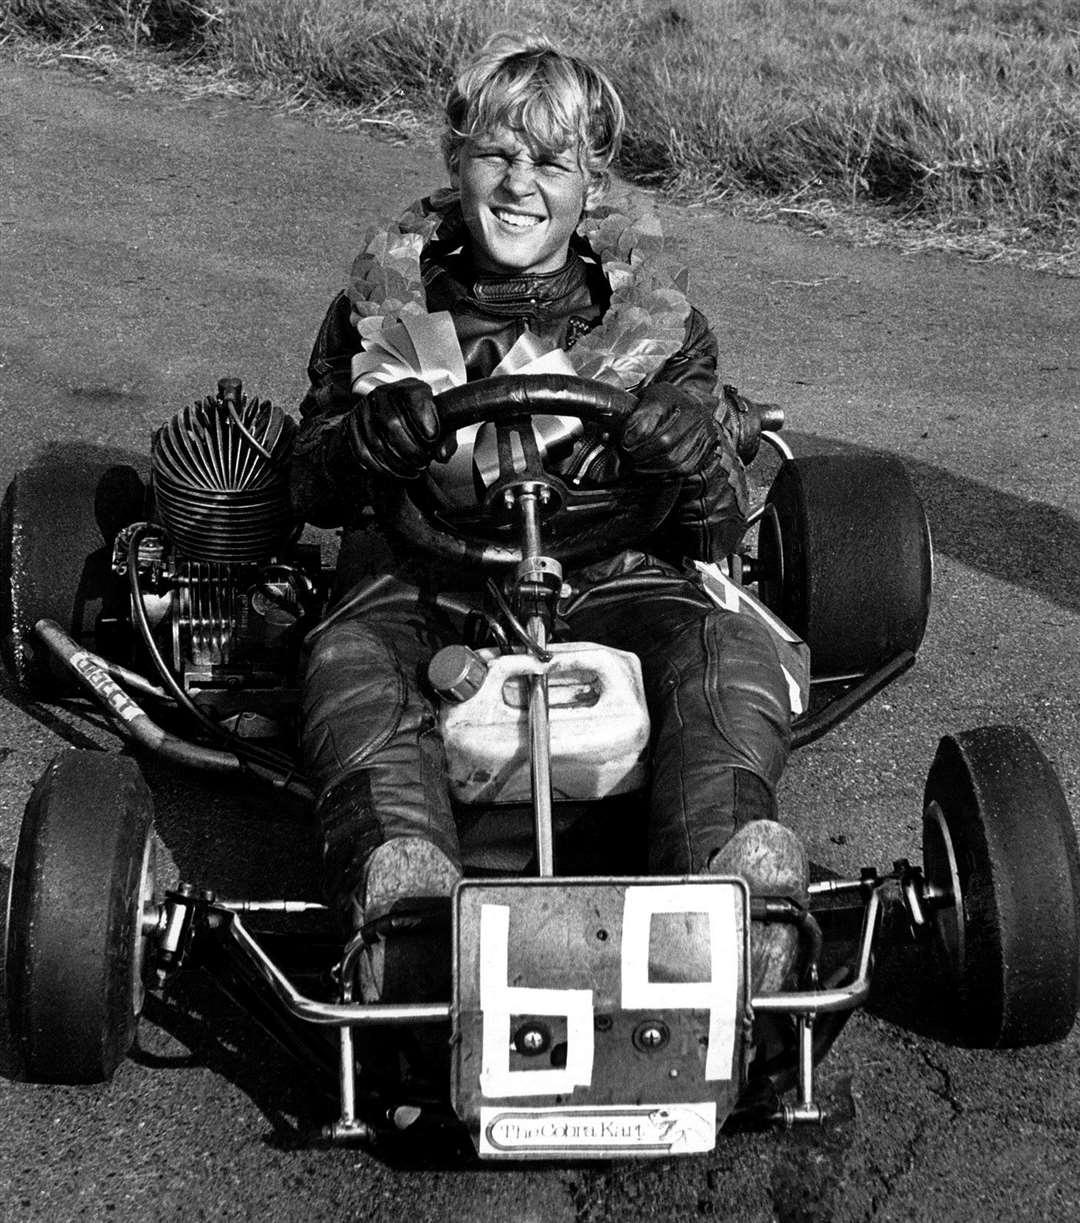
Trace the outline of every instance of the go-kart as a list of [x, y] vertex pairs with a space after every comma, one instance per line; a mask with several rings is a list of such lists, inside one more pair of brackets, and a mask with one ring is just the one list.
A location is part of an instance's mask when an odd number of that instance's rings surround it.
[[[431, 665], [468, 874], [453, 896], [453, 988], [439, 1002], [366, 1004], [353, 995], [363, 938], [340, 935], [320, 901], [219, 897], [191, 882], [158, 889], [152, 796], [131, 756], [68, 748], [50, 763], [28, 801], [11, 879], [6, 975], [12, 1028], [29, 1080], [107, 1081], [131, 1047], [146, 989], [168, 989], [183, 968], [202, 967], [311, 1070], [325, 1075], [337, 1097], [323, 1137], [368, 1142], [443, 1127], [467, 1131], [480, 1157], [507, 1160], [659, 1156], [709, 1150], [723, 1125], [820, 1123], [814, 1071], [852, 1012], [866, 1001], [885, 923], [940, 953], [954, 987], [964, 1039], [988, 1047], [1057, 1041], [1072, 1028], [1080, 983], [1080, 858], [1069, 812], [1051, 765], [1029, 735], [1015, 727], [984, 727], [941, 738], [925, 784], [922, 861], [812, 883], [809, 904], [753, 895], [739, 877], [649, 878], [633, 857], [650, 736], [637, 659], [590, 643], [559, 641], [554, 612], [566, 565], [647, 535], [671, 508], [671, 488], [661, 484], [590, 490], [546, 473], [532, 419], [571, 416], [616, 442], [631, 396], [572, 376], [493, 378], [443, 393], [437, 402], [447, 433], [489, 422], [497, 456], [469, 514], [455, 513], [434, 484], [411, 484], [391, 509], [395, 530], [439, 562], [480, 564], [491, 570], [487, 603], [467, 616], [462, 643], [436, 656]], [[28, 701], [50, 700], [72, 686], [98, 703], [137, 750], [210, 774], [249, 776], [288, 801], [312, 799], [296, 757], [296, 678], [302, 638], [333, 602], [336, 563], [300, 536], [289, 512], [285, 478], [294, 425], [288, 416], [223, 379], [216, 395], [177, 414], [154, 435], [148, 482], [131, 466], [32, 466], [15, 476], [3, 504], [3, 653], [9, 673]], [[810, 651], [808, 694], [794, 723], [795, 747], [812, 742], [908, 670], [924, 637], [931, 594], [931, 544], [924, 511], [900, 462], [881, 454], [795, 457], [777, 433], [780, 414], [741, 420], [740, 450], [749, 458], [763, 437], [782, 459], [740, 551], [702, 577], [729, 607], [770, 618], [785, 642]], [[780, 992], [754, 993], [748, 967], [752, 922], [793, 922], [800, 936], [796, 978]], [[431, 1047], [448, 1056], [448, 1069], [432, 1087]], [[608, 856], [599, 868], [587, 848], [599, 838]]]

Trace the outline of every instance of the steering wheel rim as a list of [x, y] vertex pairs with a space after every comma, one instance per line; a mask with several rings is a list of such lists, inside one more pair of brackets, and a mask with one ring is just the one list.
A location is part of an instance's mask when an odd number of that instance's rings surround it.
[[525, 416], [542, 415], [566, 415], [603, 426], [617, 433], [616, 442], [621, 438], [621, 427], [637, 402], [636, 397], [621, 388], [575, 375], [547, 373], [536, 375], [507, 375], [484, 379], [452, 388], [434, 397], [444, 434], [472, 424], [487, 421], [494, 423]]
[[[446, 390], [435, 397], [443, 439], [467, 425], [489, 422], [500, 424], [535, 416], [569, 416], [598, 427], [604, 445], [618, 446], [628, 417], [638, 400], [622, 388], [573, 375], [547, 373], [538, 375], [509, 375], [484, 379]], [[619, 543], [619, 524], [639, 541], [662, 523], [675, 503], [680, 481], [638, 477], [624, 476], [610, 488], [610, 514], [623, 513], [623, 522], [600, 521], [595, 512], [589, 524], [581, 523], [573, 538], [545, 540], [545, 553], [562, 562], [588, 559], [630, 546], [631, 540]], [[389, 524], [404, 540], [444, 561], [494, 567], [513, 565], [522, 559], [520, 548], [455, 526], [453, 530], [428, 520], [421, 507], [423, 482], [396, 485], [387, 505]]]

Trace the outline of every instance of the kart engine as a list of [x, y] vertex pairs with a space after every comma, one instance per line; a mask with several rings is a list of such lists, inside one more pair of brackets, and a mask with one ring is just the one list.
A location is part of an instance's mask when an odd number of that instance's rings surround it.
[[134, 524], [117, 539], [116, 567], [119, 573], [137, 565], [138, 586], [147, 629], [171, 657], [172, 671], [186, 690], [280, 686], [303, 627], [317, 603], [318, 548], [299, 549], [294, 544], [300, 528], [291, 511], [288, 494], [288, 465], [296, 429], [295, 421], [268, 401], [246, 398], [237, 379], [222, 379], [217, 394], [179, 412], [154, 434], [151, 457], [152, 525]]

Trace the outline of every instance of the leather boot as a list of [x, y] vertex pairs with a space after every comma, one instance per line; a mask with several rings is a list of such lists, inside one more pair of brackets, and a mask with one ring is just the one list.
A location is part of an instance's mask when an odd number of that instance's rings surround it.
[[356, 927], [363, 930], [367, 945], [359, 960], [358, 981], [360, 996], [366, 1002], [403, 1002], [444, 1001], [449, 998], [451, 977], [450, 897], [462, 870], [432, 843], [419, 837], [396, 837], [379, 845], [365, 863], [361, 886], [353, 896]]
[[[809, 865], [806, 851], [798, 837], [789, 829], [773, 820], [758, 819], [746, 824], [709, 860], [708, 871], [714, 874], [739, 876], [745, 880], [753, 895], [790, 898], [803, 905], [808, 903]], [[789, 923], [754, 921], [751, 925], [751, 985], [753, 993], [774, 993], [782, 990], [795, 963], [798, 947], [798, 929]]]

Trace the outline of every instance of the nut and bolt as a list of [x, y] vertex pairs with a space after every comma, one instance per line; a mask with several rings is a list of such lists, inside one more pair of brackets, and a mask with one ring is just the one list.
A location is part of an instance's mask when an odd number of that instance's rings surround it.
[[513, 1047], [520, 1054], [526, 1056], [535, 1056], [543, 1053], [550, 1047], [551, 1041], [550, 1033], [543, 1025], [536, 1023], [527, 1023], [518, 1028], [513, 1037]]
[[660, 1020], [652, 1019], [644, 1021], [637, 1026], [633, 1034], [633, 1043], [640, 1050], [646, 1052], [654, 1052], [666, 1046], [670, 1039], [670, 1032], [667, 1024]]

